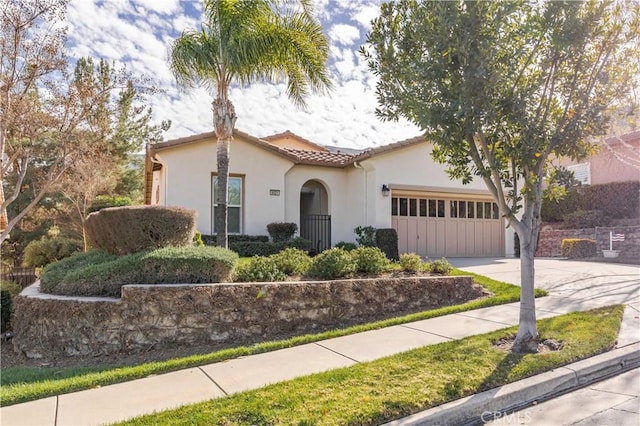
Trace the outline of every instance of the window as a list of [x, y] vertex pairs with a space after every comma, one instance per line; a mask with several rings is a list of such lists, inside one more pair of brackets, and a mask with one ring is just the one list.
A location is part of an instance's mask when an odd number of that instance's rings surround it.
[[477, 211], [476, 209], [477, 214], [477, 218], [482, 219], [483, 219], [483, 204], [482, 202], [478, 202], [476, 203]]
[[400, 205], [400, 216], [408, 216], [408, 199], [406, 198], [401, 198], [399, 199]]
[[[227, 228], [229, 234], [242, 234], [242, 217], [243, 183], [242, 177], [236, 177], [230, 176], [228, 182], [228, 221]], [[213, 176], [212, 181], [213, 193], [212, 224], [213, 234], [217, 233], [216, 227], [217, 195], [218, 195], [217, 186], [218, 179], [217, 176]]]
[[443, 200], [437, 200], [438, 213], [438, 217], [445, 217], [445, 201]]
[[450, 201], [450, 217], [453, 218], [457, 218], [458, 216], [458, 202], [456, 201]]
[[398, 198], [394, 197], [392, 197], [392, 216], [398, 216]]
[[474, 218], [474, 208], [475, 204], [473, 201], [469, 201], [467, 204], [468, 218]]
[[484, 204], [484, 218], [487, 219], [491, 219], [492, 203], [486, 202]]
[[425, 199], [420, 199], [419, 202], [419, 215], [422, 217], [426, 217], [427, 215], [427, 200]]
[[410, 216], [417, 216], [417, 199], [413, 199], [413, 198], [409, 200], [409, 206], [410, 206], [409, 210]]
[[492, 203], [493, 210], [493, 214], [492, 218], [495, 219], [499, 219], [499, 211], [498, 207], [496, 203]]
[[461, 218], [465, 218], [467, 217], [466, 210], [466, 204], [468, 204], [464, 201], [460, 201], [458, 202], [459, 212], [458, 217]]

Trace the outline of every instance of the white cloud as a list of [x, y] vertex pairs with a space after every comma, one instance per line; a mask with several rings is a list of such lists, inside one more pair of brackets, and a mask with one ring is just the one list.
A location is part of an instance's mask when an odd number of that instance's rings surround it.
[[[334, 78], [334, 91], [329, 95], [310, 95], [307, 110], [298, 109], [286, 98], [286, 85], [259, 83], [244, 87], [233, 87], [230, 94], [238, 115], [237, 128], [259, 137], [290, 130], [317, 143], [355, 148], [363, 148], [390, 143], [420, 134], [416, 127], [405, 123], [383, 123], [375, 117], [375, 77], [368, 72], [365, 63], [357, 52], [359, 40], [367, 30], [369, 18], [377, 13], [378, 1], [323, 0], [318, 3], [318, 13], [328, 30], [331, 46], [331, 63], [329, 71]], [[211, 94], [202, 88], [186, 93], [177, 88], [167, 62], [167, 50], [171, 42], [185, 29], [198, 29], [202, 12], [200, 4], [174, 0], [159, 2], [152, 0], [110, 0], [97, 4], [87, 0], [70, 2], [68, 15], [70, 55], [77, 57], [91, 55], [97, 59], [102, 57], [126, 66], [130, 71], [150, 77], [165, 92], [154, 95], [147, 100], [156, 123], [168, 119], [172, 120], [172, 128], [164, 135], [167, 140], [212, 130]]]
[[341, 24], [333, 25], [329, 31], [329, 36], [331, 40], [339, 44], [344, 45], [351, 45], [360, 38], [360, 31], [358, 28], [351, 25]]

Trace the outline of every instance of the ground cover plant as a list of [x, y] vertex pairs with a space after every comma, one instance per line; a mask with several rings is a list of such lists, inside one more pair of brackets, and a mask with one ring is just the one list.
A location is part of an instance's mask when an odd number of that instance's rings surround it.
[[44, 269], [42, 276], [42, 290], [53, 294], [85, 296], [120, 297], [121, 287], [126, 284], [164, 284], [187, 283], [211, 283], [227, 281], [239, 258], [234, 252], [218, 247], [192, 246], [190, 247], [167, 247], [118, 257], [100, 252], [95, 252], [73, 257]]
[[485, 334], [428, 346], [377, 360], [279, 383], [226, 397], [145, 416], [121, 423], [127, 425], [290, 424], [344, 424], [375, 425], [544, 372], [609, 350], [615, 345], [624, 307], [617, 305], [584, 312], [577, 312], [541, 320], [538, 324], [541, 340], [552, 339], [563, 342], [562, 350], [533, 354], [519, 354], [505, 351], [495, 347], [495, 342], [514, 336], [518, 328], [513, 327]]
[[[459, 305], [446, 307], [361, 325], [314, 334], [300, 336], [285, 340], [259, 343], [254, 345], [233, 347], [213, 352], [145, 363], [134, 366], [108, 366], [104, 361], [93, 366], [103, 371], [90, 371], [80, 369], [53, 367], [23, 368], [3, 368], [0, 377], [0, 403], [4, 406], [55, 395], [131, 380], [148, 376], [212, 363], [247, 355], [256, 354], [361, 332], [479, 308], [518, 301], [519, 297], [519, 287], [455, 269], [451, 275], [472, 275], [475, 281], [491, 292], [493, 296]], [[543, 290], [537, 290], [537, 296], [547, 295]], [[250, 259], [240, 259], [240, 264], [247, 264]]]

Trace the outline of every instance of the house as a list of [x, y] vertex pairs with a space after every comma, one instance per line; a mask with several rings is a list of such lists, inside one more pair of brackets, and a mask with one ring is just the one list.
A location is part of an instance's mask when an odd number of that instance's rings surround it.
[[[274, 222], [296, 222], [301, 236], [311, 240], [314, 248], [322, 251], [341, 241], [355, 241], [354, 227], [371, 226], [378, 228], [395, 228], [398, 232], [400, 252], [414, 252], [428, 257], [483, 256], [513, 255], [513, 233], [506, 226], [482, 181], [477, 181], [465, 186], [448, 178], [444, 166], [431, 160], [432, 145], [423, 138], [418, 137], [359, 152], [321, 146], [288, 131], [261, 139], [235, 129], [234, 139], [230, 145], [229, 214], [229, 234], [265, 235], [267, 224]], [[185, 206], [198, 211], [197, 229], [204, 234], [215, 234], [216, 136], [210, 132], [155, 144], [148, 147], [146, 161], [145, 200], [147, 204]]]
[[604, 184], [613, 182], [640, 181], [640, 131], [634, 131], [620, 136], [608, 137], [598, 143], [597, 151], [586, 159], [578, 162], [565, 159], [559, 163], [574, 173], [574, 178], [584, 185]]

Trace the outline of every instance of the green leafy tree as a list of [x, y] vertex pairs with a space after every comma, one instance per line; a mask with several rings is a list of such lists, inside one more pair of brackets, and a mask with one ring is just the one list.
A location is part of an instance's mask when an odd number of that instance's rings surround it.
[[233, 83], [246, 84], [258, 81], [287, 80], [287, 94], [294, 103], [303, 106], [305, 96], [311, 91], [320, 91], [330, 86], [326, 68], [328, 56], [328, 42], [319, 23], [313, 18], [310, 2], [305, 0], [297, 2], [270, 0], [204, 0], [204, 21], [199, 30], [187, 30], [172, 44], [170, 52], [170, 66], [180, 86], [186, 89], [201, 84], [211, 89], [214, 94], [213, 108], [213, 127], [218, 140], [217, 151], [217, 201], [216, 217], [217, 245], [227, 247], [227, 213], [229, 162], [229, 146], [236, 120], [235, 108], [229, 98], [229, 88]]
[[638, 76], [640, 15], [638, 3], [609, 1], [557, 2], [522, 1], [504, 2], [474, 2], [470, 1], [428, 2], [401, 0], [381, 5], [380, 16], [373, 21], [367, 47], [360, 49], [377, 78], [378, 115], [387, 121], [405, 117], [420, 127], [434, 146], [434, 159], [447, 164], [450, 177], [469, 183], [474, 178], [483, 180], [507, 222], [519, 235], [521, 247], [521, 298], [519, 326], [514, 351], [537, 351], [538, 336], [536, 326], [534, 290], [534, 256], [539, 229], [543, 179], [549, 156], [579, 158], [587, 152], [587, 138], [606, 133], [611, 110], [622, 104]]

